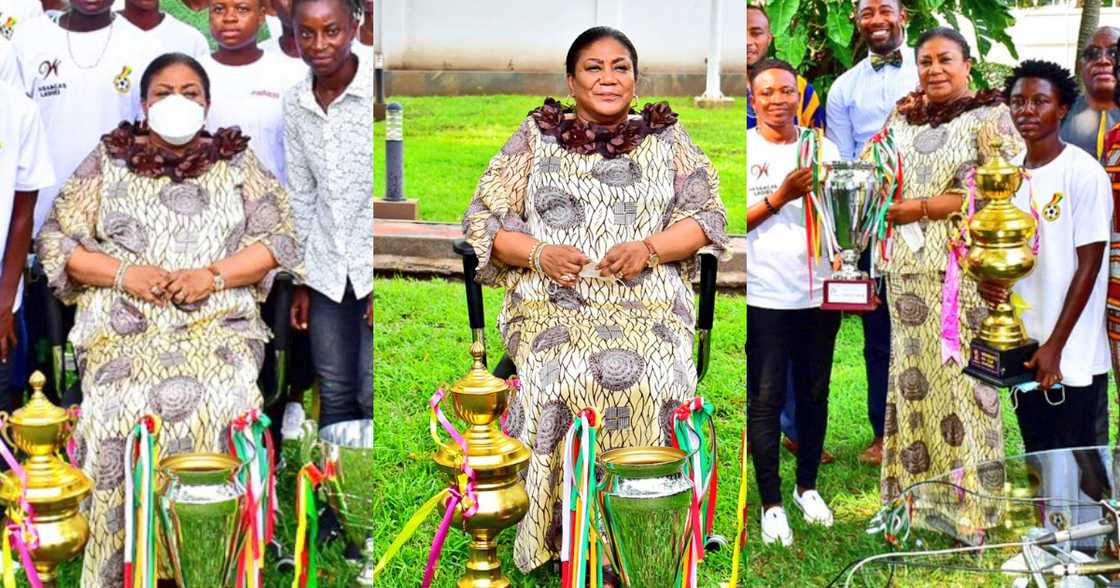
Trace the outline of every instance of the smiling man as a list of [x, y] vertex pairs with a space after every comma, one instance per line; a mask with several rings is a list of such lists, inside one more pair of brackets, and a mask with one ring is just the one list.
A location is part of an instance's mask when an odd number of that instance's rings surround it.
[[1097, 29], [1079, 56], [1082, 69], [1080, 76], [1086, 93], [1077, 99], [1061, 127], [1061, 137], [1064, 141], [1078, 146], [1097, 159], [1101, 160], [1104, 150], [1104, 141], [1106, 132], [1120, 122], [1120, 109], [1114, 97], [1117, 81], [1114, 71], [1117, 61], [1117, 42], [1120, 38], [1120, 28], [1107, 26]]
[[[869, 48], [869, 55], [839, 77], [830, 90], [827, 103], [828, 137], [838, 146], [843, 160], [857, 159], [869, 138], [881, 129], [897, 101], [918, 87], [918, 74], [912, 52], [905, 48], [903, 30], [908, 15], [898, 0], [861, 0], [856, 6], [854, 19], [862, 40]], [[874, 311], [861, 315], [864, 337], [864, 356], [867, 381], [867, 413], [873, 435], [873, 439], [858, 459], [863, 463], [876, 466], [881, 465], [890, 354], [890, 320], [885, 288], [879, 288], [878, 295], [882, 303]], [[870, 251], [864, 251], [859, 261], [859, 269], [870, 271]]]

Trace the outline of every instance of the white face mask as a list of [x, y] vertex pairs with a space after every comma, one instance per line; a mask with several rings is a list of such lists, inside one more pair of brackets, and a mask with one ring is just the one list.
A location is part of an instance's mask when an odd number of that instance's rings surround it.
[[149, 127], [165, 141], [173, 145], [180, 146], [190, 142], [202, 127], [205, 121], [205, 111], [202, 105], [179, 94], [172, 94], [150, 105], [147, 118]]

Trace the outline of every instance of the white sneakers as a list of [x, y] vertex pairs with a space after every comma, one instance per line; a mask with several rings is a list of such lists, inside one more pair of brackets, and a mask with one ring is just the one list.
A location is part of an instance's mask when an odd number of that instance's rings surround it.
[[[761, 520], [761, 530], [763, 543], [768, 545], [780, 541], [782, 546], [790, 546], [793, 542], [793, 537], [786, 513], [781, 506], [773, 506], [763, 512]], [[807, 523], [830, 527], [834, 524], [833, 514], [818, 492], [814, 490], [809, 490], [799, 496], [795, 487], [793, 494], [793, 499], [796, 506], [802, 511], [804, 519]]]
[[301, 426], [306, 417], [303, 407], [298, 403], [290, 402], [286, 404], [281, 423], [282, 421], [281, 435], [283, 440], [294, 440], [302, 437]]
[[808, 490], [799, 496], [795, 487], [793, 494], [793, 498], [794, 502], [802, 512], [804, 520], [811, 524], [817, 524], [826, 527], [831, 527], [834, 521], [832, 512], [816, 490]]
[[780, 540], [783, 546], [790, 546], [793, 541], [792, 531], [789, 525], [787, 517], [783, 508], [779, 506], [774, 506], [764, 511], [761, 520], [761, 530], [763, 542], [768, 545]]

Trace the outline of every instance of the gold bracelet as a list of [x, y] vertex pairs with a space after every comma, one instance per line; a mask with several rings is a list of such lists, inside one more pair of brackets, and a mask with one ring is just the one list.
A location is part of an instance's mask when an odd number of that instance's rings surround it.
[[544, 273], [540, 265], [540, 256], [544, 249], [548, 244], [542, 241], [538, 241], [531, 250], [529, 256], [529, 261], [530, 269], [539, 273]]

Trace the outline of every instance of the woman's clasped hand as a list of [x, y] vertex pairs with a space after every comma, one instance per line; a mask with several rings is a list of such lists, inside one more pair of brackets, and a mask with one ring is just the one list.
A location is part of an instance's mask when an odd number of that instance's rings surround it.
[[124, 275], [123, 286], [126, 291], [137, 298], [162, 306], [171, 303], [178, 305], [195, 303], [204, 300], [215, 291], [215, 277], [208, 269], [188, 269], [169, 272], [159, 267], [148, 265], [136, 265], [127, 267]]

